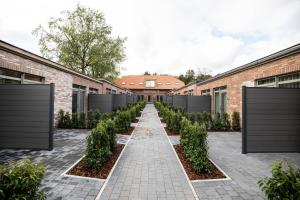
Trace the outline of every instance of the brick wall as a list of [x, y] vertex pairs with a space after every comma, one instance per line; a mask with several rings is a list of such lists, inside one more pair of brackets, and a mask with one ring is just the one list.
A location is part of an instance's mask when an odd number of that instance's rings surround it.
[[212, 111], [214, 110], [214, 106], [213, 89], [219, 87], [223, 86], [227, 86], [227, 112], [231, 114], [232, 112], [236, 111], [241, 112], [241, 104], [242, 86], [255, 86], [255, 80], [267, 77], [289, 73], [293, 72], [300, 71], [300, 54], [296, 54], [291, 56], [290, 56], [265, 64], [263, 64], [257, 67], [238, 73], [204, 84], [197, 86], [197, 94], [200, 95], [202, 90], [210, 89], [211, 94], [212, 96], [211, 101], [212, 99]]
[[38, 63], [7, 52], [0, 50], [0, 67], [26, 73], [40, 76], [45, 77], [45, 83], [55, 83], [55, 89], [54, 106], [55, 120], [58, 112], [61, 108], [62, 109], [68, 112], [72, 112], [72, 85], [73, 79], [72, 75], [66, 73], [44, 65]]
[[73, 84], [81, 85], [86, 87], [85, 106], [85, 110], [87, 110], [89, 88], [93, 88], [98, 89], [98, 93], [102, 94], [103, 92], [105, 95], [105, 88], [109, 88], [116, 89], [119, 94], [121, 90], [124, 94], [125, 91], [110, 84], [106, 82], [100, 82], [91, 80], [75, 74], [66, 72], [40, 63], [3, 50], [0, 50], [0, 67], [21, 72], [40, 76], [45, 78], [45, 84], [53, 83], [55, 84], [54, 105], [55, 122], [57, 122], [57, 115], [59, 110], [61, 109], [67, 112], [72, 112], [72, 92]]
[[189, 85], [178, 90], [172, 91], [172, 94], [176, 94], [181, 93], [178, 95], [183, 95], [190, 90], [193, 90], [193, 95], [201, 95], [199, 94], [198, 93], [196, 88], [196, 84], [192, 84], [190, 85]]

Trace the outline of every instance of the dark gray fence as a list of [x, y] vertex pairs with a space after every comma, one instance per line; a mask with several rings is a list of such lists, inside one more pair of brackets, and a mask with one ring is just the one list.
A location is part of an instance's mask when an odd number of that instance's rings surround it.
[[52, 129], [53, 125], [54, 91], [54, 85], [38, 84], [33, 85], [0, 85], [0, 148], [33, 149], [42, 149], [53, 150], [53, 131]]
[[242, 136], [242, 153], [259, 152], [300, 152], [300, 89], [278, 88], [253, 88], [243, 87], [242, 117], [243, 121]]
[[126, 107], [127, 103], [127, 95], [125, 94], [114, 94], [113, 97], [113, 110], [121, 107]]
[[199, 96], [181, 95], [167, 95], [163, 96], [163, 101], [169, 104], [174, 106], [175, 108], [179, 108], [183, 109], [188, 112], [211, 112], [211, 97], [209, 96]]
[[112, 112], [113, 108], [113, 95], [111, 94], [89, 94], [88, 97], [88, 110], [92, 110], [95, 111], [97, 110], [103, 112], [103, 113]]
[[107, 112], [109, 113], [118, 108], [127, 106], [129, 103], [133, 103], [137, 101], [137, 97], [136, 95], [116, 94], [89, 94], [88, 99], [88, 110], [98, 110], [101, 112]]
[[173, 103], [172, 105], [176, 108], [182, 109], [185, 110], [187, 109], [187, 96], [179, 95], [174, 95], [173, 98]]
[[211, 97], [209, 96], [187, 96], [187, 112], [211, 112]]

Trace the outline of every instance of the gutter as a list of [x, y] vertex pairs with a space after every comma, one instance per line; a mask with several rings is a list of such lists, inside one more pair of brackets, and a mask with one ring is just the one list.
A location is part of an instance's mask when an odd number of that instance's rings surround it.
[[206, 83], [214, 81], [222, 78], [248, 70], [259, 66], [260, 65], [264, 64], [281, 59], [282, 58], [293, 55], [299, 53], [300, 53], [300, 43], [295, 45], [269, 55], [241, 66], [228, 71], [215, 76], [216, 77], [213, 77], [204, 81], [197, 83], [197, 85], [202, 85]]

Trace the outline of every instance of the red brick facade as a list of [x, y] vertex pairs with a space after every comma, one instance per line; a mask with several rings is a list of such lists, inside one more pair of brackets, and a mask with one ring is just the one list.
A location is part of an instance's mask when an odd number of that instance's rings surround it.
[[73, 84], [84, 86], [86, 89], [84, 104], [85, 110], [87, 110], [88, 97], [89, 89], [92, 88], [97, 89], [99, 94], [105, 94], [106, 88], [114, 88], [117, 94], [129, 92], [105, 80], [96, 80], [76, 72], [70, 70], [56, 63], [52, 62], [48, 60], [26, 51], [18, 48], [6, 43], [0, 41], [0, 68], [2, 68], [43, 77], [46, 84], [53, 83], [55, 84], [54, 102], [54, 107], [55, 121], [57, 121], [57, 112], [61, 109], [67, 112], [72, 112], [72, 100]]
[[227, 112], [230, 114], [235, 111], [241, 112], [241, 106], [242, 86], [254, 86], [257, 79], [269, 77], [277, 75], [282, 75], [294, 72], [300, 72], [300, 53], [292, 55], [275, 60], [258, 66], [235, 73], [203, 83], [194, 84], [191, 86], [185, 87], [178, 90], [173, 91], [176, 95], [177, 93], [184, 94], [184, 91], [189, 90], [189, 88], [195, 88], [193, 95], [201, 95], [203, 90], [209, 89], [212, 99], [211, 103], [212, 107], [212, 111], [214, 111], [214, 97], [213, 93], [214, 89], [219, 87], [226, 86], [227, 94]]

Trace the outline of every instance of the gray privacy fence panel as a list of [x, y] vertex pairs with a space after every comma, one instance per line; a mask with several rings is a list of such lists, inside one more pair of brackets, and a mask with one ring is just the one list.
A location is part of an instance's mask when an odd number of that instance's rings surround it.
[[89, 94], [88, 99], [88, 110], [91, 110], [95, 111], [97, 110], [104, 113], [108, 113], [112, 112], [113, 108], [113, 95], [111, 94]]
[[253, 88], [243, 87], [243, 107], [242, 114], [243, 112], [242, 145], [242, 153], [259, 152], [300, 152], [300, 89], [282, 88]]
[[185, 95], [174, 95], [173, 98], [173, 106], [176, 108], [178, 108], [186, 110], [187, 106], [187, 96]]
[[138, 98], [137, 99], [137, 95], [127, 95], [126, 98], [127, 98], [126, 101], [127, 104], [131, 104], [137, 102]]
[[168, 95], [165, 97], [166, 101], [165, 102], [169, 104], [173, 105], [173, 97], [174, 96]]
[[187, 96], [187, 107], [186, 111], [189, 112], [211, 112], [211, 97], [209, 96]]
[[126, 107], [127, 105], [127, 95], [125, 94], [113, 94], [113, 109], [116, 109], [122, 107]]
[[42, 149], [53, 150], [53, 129], [54, 95], [54, 84], [48, 85], [44, 84], [24, 85], [18, 84], [20, 85], [0, 85], [0, 148], [35, 149]]

